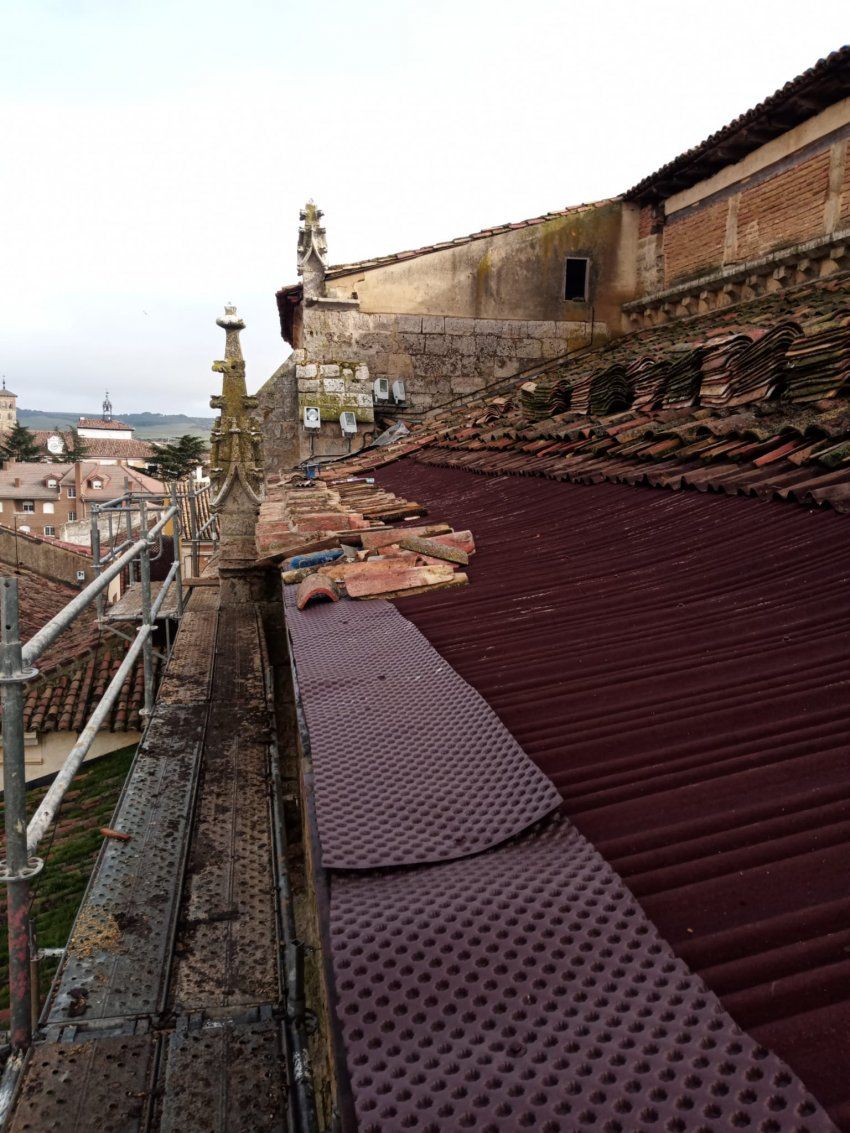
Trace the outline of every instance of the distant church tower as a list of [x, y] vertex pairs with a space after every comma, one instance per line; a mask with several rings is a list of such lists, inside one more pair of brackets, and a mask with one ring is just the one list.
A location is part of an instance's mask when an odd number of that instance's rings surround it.
[[17, 412], [16, 407], [17, 395], [6, 388], [5, 377], [2, 380], [2, 389], [0, 389], [0, 435], [5, 435], [11, 432], [17, 421]]

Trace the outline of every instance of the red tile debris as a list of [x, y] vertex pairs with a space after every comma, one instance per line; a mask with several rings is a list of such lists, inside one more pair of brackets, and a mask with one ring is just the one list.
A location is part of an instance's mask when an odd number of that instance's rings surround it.
[[303, 610], [311, 603], [321, 601], [329, 601], [334, 602], [339, 601], [339, 592], [334, 582], [326, 576], [320, 573], [316, 573], [309, 576], [300, 583], [296, 592], [296, 605], [299, 610]]

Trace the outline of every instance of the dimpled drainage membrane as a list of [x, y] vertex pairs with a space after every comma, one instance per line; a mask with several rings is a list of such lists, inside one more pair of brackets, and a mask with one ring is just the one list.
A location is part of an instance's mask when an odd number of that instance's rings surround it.
[[710, 992], [670, 951], [612, 869], [567, 820], [558, 818], [510, 844], [479, 856], [412, 870], [332, 876], [331, 921], [336, 989], [360, 1132], [373, 1133], [411, 1129], [433, 1133], [469, 1129], [492, 1133], [528, 1128], [546, 1133], [591, 1130], [601, 1133], [719, 1133], [744, 1128], [756, 1133], [817, 1133], [835, 1128], [803, 1086], [778, 1059], [741, 1032]]
[[313, 756], [317, 818], [324, 867], [358, 869], [439, 861], [480, 852], [510, 838], [556, 809], [561, 798], [547, 777], [536, 768], [481, 696], [453, 670], [422, 634], [389, 603], [347, 601], [297, 610], [292, 587], [285, 589], [286, 613]]

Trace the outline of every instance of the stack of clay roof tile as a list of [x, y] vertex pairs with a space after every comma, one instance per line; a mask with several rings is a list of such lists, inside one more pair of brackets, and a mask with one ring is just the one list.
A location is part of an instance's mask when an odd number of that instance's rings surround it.
[[589, 390], [588, 401], [589, 412], [596, 416], [608, 416], [631, 406], [634, 394], [633, 388], [627, 376], [625, 367], [621, 364], [615, 364], [593, 375]]
[[546, 418], [550, 413], [550, 402], [552, 395], [551, 386], [543, 382], [535, 381], [528, 381], [521, 386], [519, 391], [520, 397], [520, 403], [524, 419], [528, 421], [534, 421]]
[[787, 355], [796, 339], [803, 333], [799, 324], [790, 320], [784, 320], [767, 329], [757, 328], [744, 335], [736, 335], [713, 351], [704, 361], [702, 369], [703, 374], [699, 402], [704, 406], [714, 408], [731, 407], [770, 399], [781, 390], [787, 365]]
[[845, 391], [850, 383], [850, 309], [842, 309], [831, 315], [821, 316], [804, 327], [802, 336], [789, 347], [786, 358], [788, 374], [788, 397], [792, 402], [804, 403], [834, 397]]
[[[423, 506], [381, 490], [370, 477], [341, 476], [332, 468], [320, 479], [305, 480], [296, 475], [282, 478], [278, 484], [269, 486], [257, 527], [257, 548], [264, 561], [282, 564], [284, 584], [312, 583], [303, 592], [306, 600], [341, 593], [350, 598], [366, 599], [462, 586], [469, 580], [463, 569], [475, 548], [471, 531], [456, 531], [444, 523], [415, 523], [427, 514]], [[496, 405], [492, 414], [481, 414], [479, 429], [496, 417], [501, 406]]]
[[[82, 614], [38, 661], [39, 677], [25, 687], [24, 728], [31, 732], [80, 731], [123, 660], [125, 645], [114, 637], [101, 635], [93, 611]], [[21, 631], [22, 640], [26, 641], [66, 605], [78, 592], [73, 588], [35, 574], [23, 567], [16, 570], [19, 588]], [[143, 669], [140, 659], [127, 679], [105, 725], [111, 731], [135, 731], [141, 728], [140, 711], [143, 707]]]

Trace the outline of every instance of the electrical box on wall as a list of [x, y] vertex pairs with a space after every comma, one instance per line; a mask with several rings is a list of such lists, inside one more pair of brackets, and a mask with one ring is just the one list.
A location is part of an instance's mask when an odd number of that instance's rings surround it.
[[321, 415], [319, 407], [305, 406], [303, 410], [303, 424], [305, 429], [317, 429], [321, 427]]
[[374, 398], [377, 401], [388, 401], [390, 396], [389, 381], [387, 378], [378, 378], [373, 382]]
[[393, 382], [392, 389], [393, 396], [396, 402], [404, 402], [406, 394], [404, 382], [398, 379], [397, 381]]
[[348, 411], [344, 411], [340, 416], [339, 420], [341, 429], [344, 435], [355, 434], [357, 431], [357, 423], [355, 413]]

